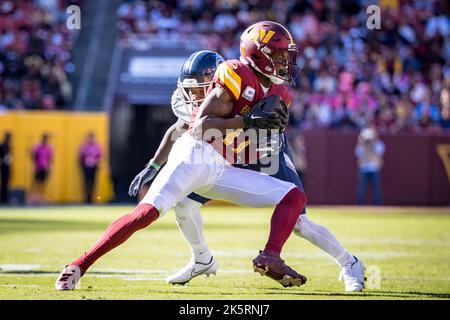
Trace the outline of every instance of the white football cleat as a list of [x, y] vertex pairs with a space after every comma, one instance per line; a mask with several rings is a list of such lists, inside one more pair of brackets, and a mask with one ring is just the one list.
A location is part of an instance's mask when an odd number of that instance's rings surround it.
[[364, 286], [364, 274], [365, 268], [362, 262], [354, 256], [356, 261], [341, 268], [341, 271], [338, 280], [340, 281], [344, 280], [345, 286], [345, 292], [359, 292], [363, 290]]
[[74, 290], [77, 284], [81, 277], [81, 271], [79, 267], [77, 266], [71, 265], [65, 267], [57, 279], [55, 285], [55, 289], [59, 291], [72, 290]]
[[208, 263], [204, 263], [198, 262], [192, 259], [190, 261], [184, 268], [166, 278], [166, 281], [171, 284], [179, 284], [183, 285], [187, 283], [192, 279], [197, 276], [201, 275], [205, 275], [209, 277], [209, 275], [214, 274], [215, 276], [218, 266], [213, 257], [212, 256]]

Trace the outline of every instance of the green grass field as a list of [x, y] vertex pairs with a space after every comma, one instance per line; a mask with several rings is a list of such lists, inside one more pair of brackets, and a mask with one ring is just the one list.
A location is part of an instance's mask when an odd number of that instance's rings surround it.
[[129, 211], [131, 207], [96, 206], [92, 207], [69, 207], [0, 209], [0, 299], [258, 299], [450, 299], [450, 209], [403, 208], [309, 207], [309, 218], [328, 227], [349, 250], [360, 257], [367, 267], [379, 268], [381, 275], [380, 288], [367, 289], [361, 293], [343, 293], [343, 284], [337, 281], [339, 269], [332, 259], [313, 245], [294, 235], [288, 241], [283, 254], [287, 263], [308, 277], [308, 284], [299, 288], [284, 288], [274, 281], [253, 272], [251, 261], [263, 246], [267, 237], [271, 210], [230, 207], [208, 207], [203, 209], [207, 240], [220, 266], [217, 276], [196, 278], [187, 286], [171, 286], [164, 281], [165, 277], [184, 265], [190, 257], [189, 249], [176, 225], [172, 211], [150, 227], [135, 234], [129, 241], [100, 259], [82, 280], [80, 289], [72, 292], [56, 292], [53, 288], [55, 279], [64, 265], [73, 260], [94, 243], [112, 220]]

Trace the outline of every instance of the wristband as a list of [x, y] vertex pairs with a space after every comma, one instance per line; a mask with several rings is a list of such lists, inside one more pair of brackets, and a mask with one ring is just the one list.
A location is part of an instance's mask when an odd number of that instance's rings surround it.
[[150, 166], [157, 170], [158, 171], [161, 167], [161, 166], [157, 164], [157, 163], [152, 160], [151, 159], [148, 165], [149, 166]]

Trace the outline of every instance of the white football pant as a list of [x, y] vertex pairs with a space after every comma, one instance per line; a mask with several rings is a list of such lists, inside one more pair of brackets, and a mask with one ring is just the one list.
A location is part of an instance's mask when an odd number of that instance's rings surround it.
[[174, 143], [166, 164], [156, 177], [141, 203], [150, 204], [156, 208], [161, 216], [168, 211], [177, 203], [193, 192], [210, 199], [227, 201], [238, 205], [254, 207], [273, 206], [277, 205], [290, 190], [296, 187], [295, 184], [276, 179], [266, 174], [234, 167], [229, 163], [208, 143], [202, 140], [196, 140], [190, 134], [185, 133]]

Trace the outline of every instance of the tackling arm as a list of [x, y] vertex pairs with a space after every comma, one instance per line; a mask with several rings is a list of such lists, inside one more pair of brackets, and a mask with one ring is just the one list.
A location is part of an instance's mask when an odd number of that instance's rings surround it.
[[176, 123], [171, 126], [165, 133], [155, 154], [151, 161], [156, 162], [160, 166], [166, 162], [171, 149], [174, 143], [182, 134], [186, 129], [187, 131], [188, 126], [185, 122], [180, 119], [178, 119]]
[[180, 137], [183, 132], [187, 127], [186, 123], [179, 118], [178, 121], [167, 130], [153, 158], [149, 162], [146, 166], [133, 180], [130, 185], [129, 190], [129, 196], [136, 196], [143, 185], [147, 183], [153, 179], [156, 175], [161, 165], [166, 162], [169, 154], [174, 142]]

